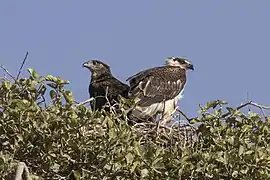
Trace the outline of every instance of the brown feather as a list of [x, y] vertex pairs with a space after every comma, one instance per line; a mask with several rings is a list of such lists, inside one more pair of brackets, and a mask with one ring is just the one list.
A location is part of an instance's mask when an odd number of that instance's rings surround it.
[[[107, 102], [108, 98], [110, 104], [112, 105], [116, 102], [118, 102], [118, 98], [120, 94], [123, 97], [128, 98], [128, 96], [129, 86], [123, 83], [114, 77], [111, 72], [110, 67], [106, 64], [98, 60], [91, 60], [89, 61], [84, 63], [83, 66], [87, 68], [91, 71], [91, 79], [89, 87], [89, 93], [90, 97], [94, 97], [95, 99], [95, 103], [91, 103], [92, 109], [96, 109], [100, 110]], [[105, 98], [106, 94], [107, 95], [107, 99]]]
[[146, 70], [138, 73], [131, 77], [127, 79], [130, 83], [130, 88], [129, 95], [132, 97], [137, 97], [141, 99], [138, 105], [144, 106], [148, 106], [151, 104], [165, 100], [172, 99], [178, 95], [184, 87], [186, 80], [186, 71], [180, 67], [174, 66], [164, 66], [162, 67], [158, 67]]

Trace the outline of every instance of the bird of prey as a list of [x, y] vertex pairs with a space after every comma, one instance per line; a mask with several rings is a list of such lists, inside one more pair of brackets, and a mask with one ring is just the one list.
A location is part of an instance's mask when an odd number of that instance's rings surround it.
[[[94, 110], [101, 110], [108, 101], [112, 106], [115, 102], [119, 102], [118, 101], [119, 94], [120, 95], [125, 98], [129, 97], [128, 96], [129, 87], [128, 85], [123, 83], [114, 77], [111, 72], [109, 65], [106, 64], [98, 60], [90, 60], [84, 63], [83, 62], [83, 66], [91, 71], [91, 79], [89, 87], [89, 93], [90, 97], [94, 97], [95, 101], [91, 104], [91, 108]], [[107, 99], [106, 97], [107, 94]]]
[[165, 124], [171, 120], [172, 114], [176, 111], [176, 107], [178, 100], [182, 98], [182, 94], [186, 83], [186, 70], [194, 70], [193, 64], [184, 58], [178, 57], [168, 57], [166, 60], [166, 66], [156, 67], [142, 71], [128, 78], [127, 81], [129, 81], [130, 85], [129, 97], [138, 99], [134, 107], [130, 110], [129, 115], [130, 118], [134, 118], [138, 120], [155, 120], [158, 113], [162, 113], [161, 124]]

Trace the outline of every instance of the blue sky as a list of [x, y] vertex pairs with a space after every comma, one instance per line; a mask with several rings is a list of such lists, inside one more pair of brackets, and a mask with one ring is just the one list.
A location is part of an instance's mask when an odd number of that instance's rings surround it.
[[[270, 1], [263, 0], [259, 1], [234, 0], [222, 1], [164, 1], [160, 0], [150, 1], [97, 1], [83, 0], [79, 1], [61, 0], [53, 1], [16, 0], [12, 1], [1, 1], [0, 6], [0, 63], [14, 74], [18, 71], [21, 62], [26, 52], [30, 52], [22, 75], [27, 76], [26, 68], [34, 68], [42, 75], [52, 74], [68, 80], [72, 83], [68, 87], [79, 102], [88, 99], [88, 86], [90, 78], [88, 71], [81, 66], [83, 62], [90, 59], [99, 59], [110, 65], [113, 73], [116, 77], [123, 81], [130, 76], [146, 68], [163, 65], [166, 56], [184, 56], [194, 63], [195, 71], [188, 73], [188, 80], [180, 106], [184, 112], [191, 116], [196, 116], [199, 109], [198, 105], [203, 104], [210, 100], [220, 99], [228, 101], [233, 107], [247, 100], [247, 92], [250, 99], [262, 104], [270, 105], [269, 97], [270, 87], [269, 81], [270, 73], [269, 69], [270, 65], [270, 20]], [[1, 70], [0, 75], [4, 75]]]

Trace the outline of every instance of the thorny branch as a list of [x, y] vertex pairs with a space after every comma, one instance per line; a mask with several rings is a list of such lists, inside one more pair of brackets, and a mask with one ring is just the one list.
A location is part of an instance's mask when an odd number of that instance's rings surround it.
[[265, 119], [266, 120], [267, 120], [267, 116], [264, 111], [264, 109], [269, 110], [270, 110], [270, 107], [262, 105], [256, 104], [258, 103], [251, 102], [251, 106], [252, 105], [259, 108], [261, 111]]
[[[241, 105], [235, 108], [237, 110], [239, 110], [247, 106], [251, 105], [256, 107], [260, 109], [265, 119], [267, 119], [267, 115], [265, 114], [264, 110], [270, 110], [270, 106], [267, 106], [261, 105], [251, 101], [248, 101], [248, 102]], [[177, 109], [176, 111], [180, 113], [180, 114], [184, 116], [184, 118], [190, 122], [192, 119], [196, 119], [199, 117], [191, 118], [190, 118], [181, 111], [182, 110]], [[226, 112], [228, 113], [223, 113], [225, 114], [221, 115], [221, 118], [224, 118], [228, 116], [229, 114], [230, 116], [230, 112]], [[200, 107], [202, 108], [201, 105]]]
[[0, 65], [1, 68], [14, 80], [14, 83], [16, 81], [15, 77], [5, 68], [4, 67], [3, 65]]
[[[240, 110], [240, 109], [249, 105], [251, 105], [251, 102], [253, 101], [250, 101], [246, 103], [237, 107], [236, 106], [236, 110]], [[228, 112], [224, 114], [220, 117], [222, 118], [224, 118], [229, 115], [230, 115], [230, 112]]]
[[[247, 106], [250, 105], [254, 106], [260, 109], [262, 112], [266, 120], [267, 118], [267, 117], [263, 110], [266, 109], [266, 110], [270, 110], [270, 107], [268, 106], [260, 105], [254, 102], [250, 101], [248, 102], [237, 107], [236, 106], [236, 110], [238, 110], [242, 109], [242, 108]], [[229, 115], [230, 115], [230, 112], [228, 112], [224, 114], [220, 117], [222, 118], [224, 118]]]
[[26, 61], [28, 56], [28, 52], [27, 52], [22, 63], [16, 78], [1, 64], [0, 66], [2, 70], [3, 69], [14, 81], [15, 83], [17, 81], [21, 73], [23, 67]]
[[268, 110], [270, 110], [270, 107], [268, 106], [260, 105], [254, 102], [251, 102], [250, 104], [256, 107]]
[[18, 73], [16, 79], [17, 81], [21, 73], [23, 67], [26, 61], [28, 56], [28, 52], [26, 52], [26, 54], [24, 58]]

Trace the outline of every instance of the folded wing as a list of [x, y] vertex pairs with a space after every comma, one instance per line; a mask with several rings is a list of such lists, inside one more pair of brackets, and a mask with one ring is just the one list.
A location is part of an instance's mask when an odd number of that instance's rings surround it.
[[150, 69], [140, 72], [129, 78], [127, 80], [130, 84], [129, 96], [136, 97], [140, 99], [138, 105], [143, 106], [148, 106], [152, 104], [172, 99], [180, 93], [184, 87], [186, 80], [185, 71], [179, 67], [166, 66], [164, 67], [158, 67]]

